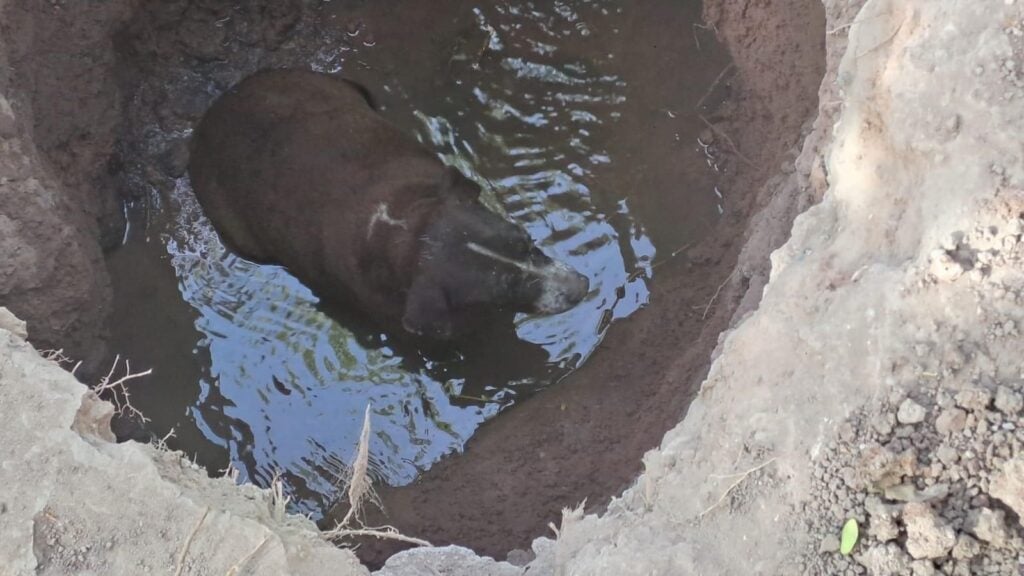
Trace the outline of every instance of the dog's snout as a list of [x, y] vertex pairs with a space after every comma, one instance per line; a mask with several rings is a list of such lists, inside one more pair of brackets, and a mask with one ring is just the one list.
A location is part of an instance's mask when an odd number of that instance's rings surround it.
[[543, 270], [542, 278], [543, 284], [541, 294], [536, 303], [536, 311], [545, 314], [554, 314], [566, 311], [581, 302], [589, 292], [590, 286], [589, 279], [572, 268], [560, 262], [554, 262]]

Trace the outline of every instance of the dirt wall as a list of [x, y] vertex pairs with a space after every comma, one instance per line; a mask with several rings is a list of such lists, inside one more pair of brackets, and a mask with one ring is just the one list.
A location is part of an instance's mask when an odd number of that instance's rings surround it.
[[131, 0], [99, 3], [0, 1], [0, 166], [5, 172], [0, 184], [0, 249], [5, 257], [0, 267], [0, 305], [9, 307], [28, 322], [30, 340], [41, 348], [64, 349], [67, 354], [83, 360], [82, 374], [93, 374], [104, 351], [111, 294], [101, 249], [119, 244], [123, 227], [117, 187], [118, 164], [114, 150], [121, 114], [122, 96], [117, 88], [113, 32], [134, 8]]

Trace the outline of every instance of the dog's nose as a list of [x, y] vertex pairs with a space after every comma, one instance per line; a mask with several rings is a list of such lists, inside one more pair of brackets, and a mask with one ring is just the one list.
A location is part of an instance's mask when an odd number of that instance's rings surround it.
[[536, 304], [536, 311], [545, 314], [554, 314], [566, 311], [580, 302], [589, 293], [589, 279], [564, 263], [554, 262], [545, 269], [543, 275], [544, 282], [541, 295]]
[[585, 296], [589, 293], [590, 287], [589, 277], [573, 270], [571, 279], [568, 283], [570, 288], [567, 291], [567, 298], [570, 302], [569, 306], [574, 306], [583, 300]]

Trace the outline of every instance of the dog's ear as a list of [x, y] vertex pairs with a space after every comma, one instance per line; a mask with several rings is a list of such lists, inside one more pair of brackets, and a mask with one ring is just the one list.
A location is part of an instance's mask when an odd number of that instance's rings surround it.
[[473, 201], [477, 199], [481, 193], [481, 189], [479, 185], [463, 175], [457, 168], [450, 166], [446, 166], [439, 185], [439, 193], [444, 198], [451, 198], [466, 201]]
[[451, 337], [452, 327], [450, 312], [444, 291], [439, 282], [427, 275], [420, 274], [413, 282], [407, 294], [402, 322], [404, 329], [413, 334], [437, 339], [446, 340]]

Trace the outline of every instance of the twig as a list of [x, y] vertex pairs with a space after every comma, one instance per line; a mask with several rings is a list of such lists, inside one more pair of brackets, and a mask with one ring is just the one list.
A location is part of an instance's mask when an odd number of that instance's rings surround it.
[[324, 536], [330, 539], [341, 539], [351, 537], [372, 537], [380, 539], [389, 539], [408, 543], [420, 546], [431, 547], [432, 543], [418, 538], [406, 536], [400, 533], [394, 527], [387, 526], [378, 528], [367, 528], [355, 529], [339, 528], [325, 533]]
[[702, 320], [705, 320], [710, 309], [724, 287], [732, 278], [735, 274], [736, 270], [734, 269], [732, 273], [720, 284], [711, 298], [707, 304], [702, 314]]
[[757, 466], [743, 473], [739, 473], [740, 477], [728, 487], [715, 503], [700, 513], [699, 518], [702, 518], [723, 503], [728, 495], [736, 488], [747, 478], [752, 474], [774, 462], [777, 458], [773, 457]]
[[205, 507], [201, 517], [188, 536], [178, 558], [177, 565], [175, 572], [175, 576], [180, 576], [184, 568], [184, 562], [190, 547], [196, 534], [204, 522], [210, 510], [210, 507]]
[[734, 64], [730, 63], [721, 71], [702, 97], [693, 108], [698, 109], [712, 93], [727, 73], [733, 68]]
[[740, 152], [737, 146], [729, 136], [724, 131], [717, 127], [702, 115], [697, 115], [708, 127], [721, 136], [727, 141], [737, 156], [744, 160], [747, 164], [752, 166], [754, 165], [752, 161]]
[[888, 37], [873, 47], [869, 49], [862, 53], [858, 54], [855, 58], [858, 59], [890, 43], [901, 30], [906, 20], [905, 18]]
[[244, 567], [263, 547], [269, 541], [269, 536], [265, 536], [258, 546], [256, 547], [229, 569], [225, 574], [225, 576], [237, 576]]
[[367, 479], [367, 473], [369, 461], [370, 405], [368, 404], [364, 413], [364, 420], [357, 448], [357, 452], [352, 467], [352, 475], [349, 483], [348, 496], [350, 508], [341, 522], [339, 526], [348, 526], [351, 520], [358, 517], [365, 498], [368, 494], [372, 494], [372, 488]]

